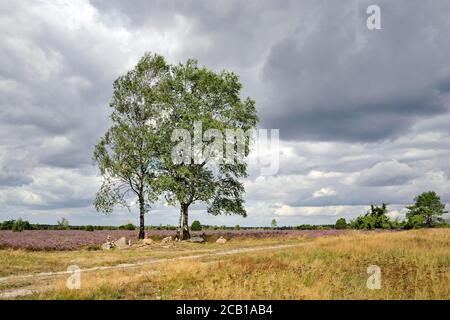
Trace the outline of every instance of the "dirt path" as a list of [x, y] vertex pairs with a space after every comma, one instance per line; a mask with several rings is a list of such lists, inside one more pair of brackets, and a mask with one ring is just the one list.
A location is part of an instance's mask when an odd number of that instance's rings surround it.
[[[105, 266], [80, 269], [80, 273], [95, 272], [111, 270], [138, 268], [144, 266], [175, 261], [203, 258], [232, 255], [242, 253], [248, 253], [266, 250], [272, 250], [290, 248], [294, 247], [305, 246], [309, 242], [304, 242], [296, 244], [276, 245], [232, 249], [228, 250], [223, 250], [202, 254], [181, 256], [179, 257], [169, 258], [151, 259], [135, 263], [125, 264], [120, 264], [112, 266]], [[57, 272], [52, 272], [29, 274], [25, 275], [9, 276], [0, 278], [0, 284], [27, 281], [27, 286], [4, 291], [0, 291], [0, 299], [12, 298], [29, 295], [34, 293], [48, 291], [52, 289], [52, 286], [46, 286], [38, 288], [30, 286], [29, 282], [35, 280], [51, 280], [63, 276], [68, 276], [74, 273], [71, 271], [61, 271]]]

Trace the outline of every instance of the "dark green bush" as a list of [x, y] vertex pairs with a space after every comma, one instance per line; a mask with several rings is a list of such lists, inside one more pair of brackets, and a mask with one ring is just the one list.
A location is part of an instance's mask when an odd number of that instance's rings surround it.
[[136, 228], [136, 226], [134, 224], [130, 223], [123, 225], [118, 228], [121, 230], [135, 230]]
[[57, 229], [60, 230], [69, 230], [70, 228], [69, 221], [65, 218], [63, 218], [59, 221], [57, 221]]
[[21, 232], [24, 230], [31, 230], [32, 228], [32, 227], [29, 222], [21, 219], [16, 220], [12, 226], [12, 231], [17, 232]]
[[87, 225], [83, 227], [83, 230], [86, 231], [94, 231], [94, 227], [91, 225]]
[[393, 223], [386, 214], [387, 212], [387, 205], [383, 203], [381, 207], [377, 206], [371, 205], [371, 209], [364, 215], [358, 217], [350, 222], [350, 227], [353, 229], [366, 229], [370, 230], [379, 229], [390, 229], [394, 227]]
[[0, 230], [12, 230], [12, 228], [15, 222], [15, 220], [7, 220], [9, 221], [4, 221], [4, 222], [0, 224]]
[[192, 222], [191, 226], [191, 230], [194, 231], [200, 231], [202, 230], [202, 226], [200, 222], [201, 221], [196, 220]]
[[318, 226], [307, 224], [301, 224], [303, 225], [299, 225], [295, 227], [295, 229], [300, 230], [317, 230], [318, 228]]
[[405, 225], [405, 229], [419, 229], [425, 226], [425, 220], [423, 216], [419, 215], [414, 215], [409, 217]]
[[335, 226], [336, 229], [346, 229], [347, 227], [347, 223], [345, 219], [346, 218], [341, 218], [337, 220]]

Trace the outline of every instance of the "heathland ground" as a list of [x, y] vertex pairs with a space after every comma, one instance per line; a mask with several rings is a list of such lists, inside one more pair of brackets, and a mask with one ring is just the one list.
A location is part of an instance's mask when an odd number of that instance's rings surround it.
[[[132, 248], [127, 250], [93, 251], [86, 248], [68, 251], [34, 251], [11, 249], [0, 250], [0, 290], [2, 298], [51, 299], [450, 299], [450, 228], [379, 232], [348, 231], [316, 237], [306, 237], [302, 235], [283, 235], [268, 238], [236, 237], [224, 244], [209, 243], [201, 244], [183, 242], [167, 246], [156, 242], [150, 246]], [[68, 289], [66, 283], [69, 275], [64, 272], [70, 264], [81, 268], [80, 289]], [[380, 267], [380, 289], [369, 289], [367, 268], [372, 265]]]

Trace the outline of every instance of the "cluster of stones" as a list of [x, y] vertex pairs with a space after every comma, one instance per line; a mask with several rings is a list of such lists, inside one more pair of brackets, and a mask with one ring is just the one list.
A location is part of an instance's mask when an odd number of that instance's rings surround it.
[[[132, 244], [131, 240], [126, 237], [122, 237], [116, 240], [112, 240], [111, 236], [108, 236], [106, 242], [100, 247], [104, 250], [109, 250], [117, 248], [118, 249], [124, 249], [131, 248]], [[162, 239], [160, 244], [167, 245], [171, 245], [175, 242], [181, 241], [176, 237], [169, 236]], [[154, 244], [154, 241], [146, 235], [145, 239], [144, 239], [135, 245], [142, 246], [146, 246]], [[193, 243], [203, 243], [206, 241], [204, 236], [193, 236], [189, 241]], [[215, 241], [219, 244], [224, 244], [228, 241], [222, 236]]]
[[131, 247], [131, 240], [126, 237], [122, 237], [117, 240], [116, 241], [112, 240], [110, 236], [108, 236], [106, 242], [101, 246], [103, 250], [110, 250], [115, 248], [120, 249], [125, 249]]

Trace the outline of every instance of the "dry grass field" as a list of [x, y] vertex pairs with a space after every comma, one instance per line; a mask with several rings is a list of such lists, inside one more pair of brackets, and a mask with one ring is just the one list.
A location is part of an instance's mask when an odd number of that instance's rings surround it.
[[[395, 232], [365, 232], [351, 231], [341, 234], [324, 237], [310, 238], [281, 237], [268, 239], [236, 238], [224, 245], [212, 243], [200, 244], [183, 243], [171, 248], [156, 247], [149, 249], [137, 249], [107, 252], [82, 250], [63, 252], [30, 252], [18, 250], [0, 250], [0, 266], [3, 277], [0, 281], [0, 292], [29, 288], [31, 294], [14, 298], [29, 299], [450, 299], [450, 229], [429, 229]], [[49, 277], [11, 278], [12, 275], [65, 270], [69, 264], [76, 264], [82, 268], [161, 259], [154, 263], [117, 269], [81, 272], [81, 289], [69, 290], [66, 286], [67, 275]], [[381, 289], [368, 289], [366, 284], [368, 277], [367, 268], [371, 265], [379, 266], [381, 273]], [[237, 248], [260, 248], [256, 251], [237, 252]], [[180, 261], [172, 258], [192, 255], [196, 256]], [[229, 254], [217, 255], [218, 251]]]

